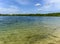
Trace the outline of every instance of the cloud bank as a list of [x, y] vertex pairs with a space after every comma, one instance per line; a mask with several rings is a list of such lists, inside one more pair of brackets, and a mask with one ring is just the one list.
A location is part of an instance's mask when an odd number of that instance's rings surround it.
[[43, 6], [38, 8], [37, 10], [43, 13], [51, 13], [56, 12], [60, 12], [60, 0], [44, 0], [44, 5]]
[[56, 12], [60, 12], [60, 0], [0, 0], [0, 13], [6, 14], [7, 12], [7, 14], [20, 13], [47, 13]]

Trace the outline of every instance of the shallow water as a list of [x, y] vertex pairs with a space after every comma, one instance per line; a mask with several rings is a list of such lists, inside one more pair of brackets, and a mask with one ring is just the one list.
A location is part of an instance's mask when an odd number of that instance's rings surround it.
[[[0, 16], [0, 36], [1, 34], [0, 38], [0, 42], [1, 40], [0, 44], [59, 44], [60, 42], [60, 33], [59, 35], [60, 31], [60, 17], [47, 17], [33, 16]], [[42, 37], [42, 41], [41, 39]], [[48, 41], [47, 42], [47, 40], [48, 40]], [[41, 42], [40, 43], [40, 41], [41, 41]]]

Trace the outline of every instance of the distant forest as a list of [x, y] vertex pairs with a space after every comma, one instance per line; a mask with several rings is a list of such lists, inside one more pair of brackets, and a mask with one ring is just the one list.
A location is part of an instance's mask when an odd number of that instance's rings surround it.
[[0, 14], [0, 16], [60, 16], [60, 13], [49, 13], [47, 14]]

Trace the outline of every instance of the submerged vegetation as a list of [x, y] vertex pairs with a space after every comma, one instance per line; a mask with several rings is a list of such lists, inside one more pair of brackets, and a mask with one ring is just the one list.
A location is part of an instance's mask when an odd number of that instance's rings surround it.
[[47, 14], [0, 14], [0, 16], [60, 16], [60, 13], [49, 13]]
[[[56, 38], [60, 38], [54, 35], [53, 34], [51, 29], [53, 28], [41, 27], [34, 27], [36, 28], [32, 27], [34, 28], [27, 27], [29, 28], [17, 29], [12, 28], [15, 30], [13, 30], [1, 31], [0, 34], [0, 44], [59, 44], [60, 43], [59, 39], [57, 42]], [[44, 29], [45, 29], [45, 30], [44, 31]]]

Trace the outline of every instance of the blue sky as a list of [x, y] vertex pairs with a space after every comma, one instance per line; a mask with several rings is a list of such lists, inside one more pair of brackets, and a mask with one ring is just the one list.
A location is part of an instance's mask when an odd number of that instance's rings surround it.
[[49, 13], [56, 12], [60, 12], [60, 0], [0, 0], [0, 13], [5, 14], [14, 14], [12, 13], [20, 14], [18, 13], [22, 14], [27, 13], [25, 14], [32, 13]]

